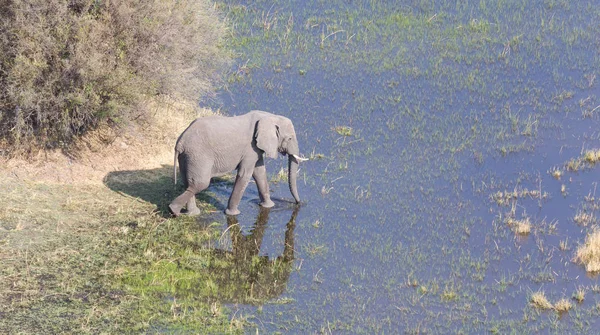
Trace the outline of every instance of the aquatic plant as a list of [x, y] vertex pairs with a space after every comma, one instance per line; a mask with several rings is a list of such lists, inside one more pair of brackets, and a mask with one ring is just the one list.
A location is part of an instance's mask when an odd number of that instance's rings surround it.
[[579, 287], [573, 294], [573, 299], [577, 301], [578, 303], [582, 303], [585, 299], [586, 292], [585, 288], [581, 287]]

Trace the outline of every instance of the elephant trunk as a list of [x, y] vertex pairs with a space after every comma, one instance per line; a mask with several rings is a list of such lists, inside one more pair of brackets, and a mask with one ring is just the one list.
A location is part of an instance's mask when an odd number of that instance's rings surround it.
[[288, 180], [290, 191], [296, 202], [296, 203], [300, 203], [300, 200], [297, 189], [297, 179], [298, 167], [299, 163], [298, 162], [293, 155], [289, 155], [288, 158]]

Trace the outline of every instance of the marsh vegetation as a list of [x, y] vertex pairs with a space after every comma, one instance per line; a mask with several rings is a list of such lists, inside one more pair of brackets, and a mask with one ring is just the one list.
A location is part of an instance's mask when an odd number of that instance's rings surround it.
[[591, 1], [576, 3], [558, 0], [529, 3], [514, 1], [405, 2], [379, 1], [310, 1], [301, 7], [290, 1], [258, 2], [222, 1], [219, 5], [235, 28], [227, 44], [241, 56], [228, 77], [225, 91], [211, 104], [226, 113], [238, 114], [253, 108], [283, 113], [295, 122], [302, 149], [321, 155], [303, 166], [300, 190], [307, 202], [299, 215], [296, 240], [298, 271], [291, 274], [284, 296], [293, 302], [256, 308], [232, 304], [231, 309], [254, 315], [259, 332], [324, 332], [372, 333], [404, 331], [410, 333], [448, 332], [467, 333], [593, 332], [598, 317], [595, 268], [586, 266], [578, 252], [593, 244], [598, 209], [596, 197], [599, 106], [597, 79], [600, 62], [598, 41], [600, 12]]

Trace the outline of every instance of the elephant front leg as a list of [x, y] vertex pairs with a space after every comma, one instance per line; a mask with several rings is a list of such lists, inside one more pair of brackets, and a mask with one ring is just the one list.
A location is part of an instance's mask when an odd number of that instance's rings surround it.
[[236, 215], [240, 214], [238, 207], [244, 192], [249, 182], [251, 174], [244, 171], [242, 172], [238, 171], [238, 172], [232, 193], [229, 199], [228, 205], [226, 211], [225, 209], [225, 214], [230, 215]]
[[253, 177], [257, 186], [261, 202], [260, 205], [265, 208], [270, 208], [274, 206], [273, 202], [270, 198], [269, 188], [266, 171], [265, 165], [261, 162], [254, 168]]

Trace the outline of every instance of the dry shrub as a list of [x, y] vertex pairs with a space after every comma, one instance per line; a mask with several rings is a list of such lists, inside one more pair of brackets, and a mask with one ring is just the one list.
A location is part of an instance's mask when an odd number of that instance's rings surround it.
[[6, 154], [38, 148], [69, 148], [74, 139], [104, 124], [116, 129], [133, 120], [140, 121], [147, 117], [143, 106], [149, 98], [159, 95], [194, 101], [208, 92], [228, 58], [219, 46], [225, 27], [208, 0], [136, 0], [114, 1], [78, 0], [0, 0], [0, 140]]
[[585, 265], [587, 272], [600, 272], [600, 229], [596, 228], [589, 234], [587, 236], [584, 244], [579, 246], [576, 253], [575, 261], [581, 264]]

